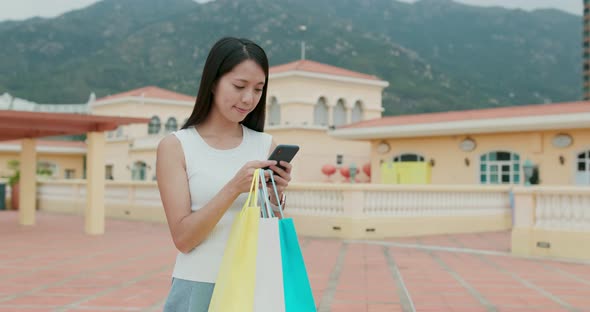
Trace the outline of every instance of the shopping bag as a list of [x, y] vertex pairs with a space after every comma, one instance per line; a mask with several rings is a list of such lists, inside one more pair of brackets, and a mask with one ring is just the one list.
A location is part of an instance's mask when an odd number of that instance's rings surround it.
[[[261, 202], [262, 217], [259, 222], [258, 241], [258, 251], [256, 261], [256, 282], [254, 294], [254, 312], [285, 312], [285, 303], [284, 299], [281, 249], [279, 233], [279, 220], [273, 213], [265, 183], [262, 183], [260, 194]], [[260, 170], [260, 175], [261, 181], [264, 181], [264, 171]]]
[[292, 218], [284, 218], [282, 211], [283, 207], [281, 206], [272, 171], [270, 171], [270, 178], [277, 201], [281, 218], [279, 221], [279, 227], [281, 254], [282, 262], [283, 287], [286, 312], [315, 312], [316, 308], [303, 256], [301, 251], [294, 224]]
[[281, 246], [283, 277], [283, 282], [286, 312], [294, 311], [301, 312], [315, 312], [316, 308], [311, 287], [309, 281], [303, 255], [302, 255], [293, 220], [289, 218], [279, 220], [279, 227]]
[[255, 170], [248, 197], [242, 209], [235, 218], [224, 253], [209, 307], [209, 312], [252, 312], [254, 304], [254, 295], [256, 272], [256, 260], [258, 240], [259, 221], [261, 212], [258, 203], [259, 170]]

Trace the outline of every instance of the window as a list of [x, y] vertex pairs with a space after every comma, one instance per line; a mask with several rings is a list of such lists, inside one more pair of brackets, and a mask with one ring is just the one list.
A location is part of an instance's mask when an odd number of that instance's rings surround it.
[[333, 118], [333, 122], [334, 126], [338, 126], [346, 124], [347, 120], [347, 115], [345, 103], [343, 99], [339, 99], [337, 102], [336, 106], [334, 107]]
[[123, 136], [123, 130], [122, 126], [119, 126], [116, 130], [116, 137], [118, 137], [118, 138]]
[[74, 179], [75, 177], [75, 169], [65, 169], [64, 174], [65, 179]]
[[480, 158], [480, 183], [485, 184], [520, 184], [520, 173], [521, 169], [520, 162], [520, 158], [519, 154], [502, 151], [495, 151], [482, 155]]
[[408, 154], [402, 154], [394, 157], [394, 162], [424, 162], [424, 157], [420, 155], [407, 153]]
[[314, 125], [325, 126], [329, 125], [328, 124], [328, 108], [326, 100], [324, 97], [321, 97], [316, 104], [314, 108]]
[[161, 127], [161, 123], [159, 117], [155, 116], [153, 116], [150, 121], [148, 125], [148, 134], [158, 134], [160, 131]]
[[361, 101], [357, 101], [354, 106], [352, 112], [351, 121], [352, 123], [361, 121], [362, 119], [363, 121], [363, 106]]
[[141, 161], [138, 161], [134, 163], [132, 170], [132, 180], [146, 181], [146, 171], [147, 167], [146, 163]]
[[114, 179], [113, 174], [113, 165], [106, 165], [105, 168], [105, 179], [109, 180], [113, 180]]
[[269, 125], [280, 125], [281, 121], [281, 113], [278, 101], [276, 97], [271, 97], [271, 100], [269, 106]]
[[342, 165], [343, 161], [343, 155], [341, 154], [337, 154], [337, 158], [336, 161], [337, 165]]
[[590, 185], [590, 150], [579, 153], [577, 156], [576, 167], [576, 184], [581, 185]]
[[167, 121], [165, 125], [165, 128], [166, 132], [173, 132], [178, 130], [178, 124], [176, 118], [172, 117], [170, 117]]

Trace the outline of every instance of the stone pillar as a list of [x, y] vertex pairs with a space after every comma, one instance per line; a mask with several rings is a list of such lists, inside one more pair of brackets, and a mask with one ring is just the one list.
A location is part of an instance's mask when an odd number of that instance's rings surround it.
[[36, 139], [23, 139], [21, 145], [20, 163], [19, 198], [19, 223], [22, 225], [33, 225], [35, 224], [37, 181], [36, 173], [37, 167]]
[[87, 134], [87, 198], [86, 196], [87, 203], [85, 213], [85, 231], [87, 234], [96, 235], [104, 234], [105, 220], [104, 195], [105, 193], [105, 137], [103, 132], [91, 132]]

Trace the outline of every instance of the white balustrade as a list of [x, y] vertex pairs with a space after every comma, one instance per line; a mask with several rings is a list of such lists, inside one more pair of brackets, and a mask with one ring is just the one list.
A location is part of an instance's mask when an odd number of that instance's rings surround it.
[[344, 198], [343, 191], [338, 189], [306, 187], [303, 184], [290, 186], [287, 195], [287, 204], [286, 208], [290, 214], [300, 214], [320, 216], [336, 216], [344, 214]]
[[450, 188], [446, 190], [438, 191], [434, 190], [430, 191], [431, 186], [415, 186], [415, 190], [412, 191], [403, 189], [399, 190], [393, 188], [389, 190], [385, 189], [377, 191], [365, 191], [365, 204], [363, 208], [363, 214], [367, 216], [473, 216], [503, 214], [508, 213], [510, 208], [509, 197], [507, 190], [498, 190], [492, 191], [482, 188], [481, 190], [473, 189], [467, 192], [457, 189]]
[[[505, 214], [510, 212], [509, 187], [505, 186], [492, 187], [488, 186], [450, 186], [428, 185], [384, 185], [362, 184], [353, 185], [347, 184], [291, 184], [288, 191], [288, 213], [324, 216], [362, 216], [367, 217], [392, 216], [473, 216]], [[346, 198], [352, 198], [353, 194], [361, 195], [362, 202], [347, 203]]]
[[535, 198], [535, 228], [550, 230], [581, 231], [590, 231], [590, 189], [582, 187], [539, 187], [533, 195]]
[[46, 199], [51, 200], [71, 200], [73, 201], [85, 197], [85, 192], [81, 193], [83, 188], [85, 191], [86, 186], [85, 181], [81, 180], [71, 180], [67, 181], [42, 181], [38, 183], [37, 188], [37, 195], [40, 200]]

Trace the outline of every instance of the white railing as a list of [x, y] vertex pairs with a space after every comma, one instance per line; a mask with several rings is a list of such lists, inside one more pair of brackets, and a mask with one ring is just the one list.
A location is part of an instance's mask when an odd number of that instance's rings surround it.
[[294, 185], [289, 187], [287, 201], [288, 208], [289, 213], [322, 216], [339, 216], [344, 215], [344, 198], [342, 190], [334, 189], [327, 187], [306, 187], [302, 185]]
[[300, 214], [326, 216], [369, 217], [387, 216], [391, 217], [400, 216], [473, 216], [506, 214], [510, 212], [510, 202], [509, 193], [510, 187], [504, 186], [424, 185], [389, 185], [359, 184], [355, 185], [345, 184], [291, 184], [288, 191], [288, 213], [293, 214]]
[[540, 229], [555, 230], [578, 231], [590, 231], [590, 189], [586, 187], [538, 187], [534, 193], [535, 212], [534, 227]]
[[156, 135], [149, 135], [137, 138], [132, 141], [131, 148], [133, 150], [155, 149], [158, 145], [161, 140], [165, 137], [165, 134], [158, 134]]
[[[318, 216], [365, 217], [426, 216], [474, 216], [506, 214], [510, 212], [509, 187], [471, 186], [405, 185], [337, 184], [326, 184], [292, 183], [287, 193], [287, 211], [291, 214]], [[107, 181], [105, 187], [105, 204], [126, 204], [132, 206], [162, 206], [156, 182], [120, 181]], [[37, 188], [39, 200], [70, 200], [78, 202], [86, 199], [86, 182], [82, 180], [60, 180], [58, 181], [40, 181]], [[579, 208], [575, 208], [575, 214], [579, 214]]]
[[[116, 181], [107, 181], [105, 185], [105, 203], [108, 207], [108, 203], [147, 206], [162, 206], [156, 182], [126, 181], [122, 182]], [[86, 180], [57, 180], [55, 181], [40, 181], [37, 188], [38, 200], [54, 200], [56, 199], [77, 201], [85, 200], [86, 196]]]

